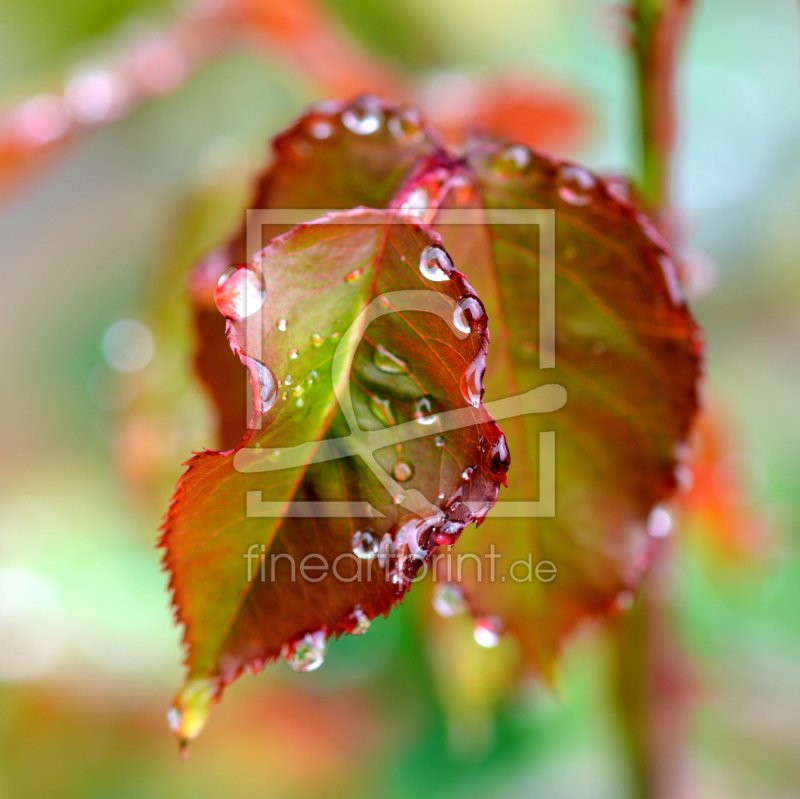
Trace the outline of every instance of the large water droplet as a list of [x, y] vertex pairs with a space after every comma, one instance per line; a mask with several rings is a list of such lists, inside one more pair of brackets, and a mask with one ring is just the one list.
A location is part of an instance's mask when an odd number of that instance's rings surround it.
[[358, 135], [369, 135], [379, 130], [383, 122], [383, 113], [378, 102], [373, 98], [358, 98], [350, 107], [342, 113], [342, 122], [347, 129]]
[[485, 371], [485, 355], [482, 351], [476, 358], [467, 368], [461, 378], [460, 385], [463, 397], [468, 403], [474, 407], [479, 407], [483, 394], [483, 378]]
[[381, 346], [377, 346], [373, 355], [373, 363], [380, 371], [390, 374], [402, 374], [406, 372], [406, 366], [404, 362]]
[[245, 318], [255, 313], [263, 306], [266, 296], [266, 290], [260, 273], [250, 265], [240, 265], [232, 267], [225, 271], [218, 281], [215, 291], [215, 301], [220, 312], [227, 318], [235, 320]]
[[425, 136], [423, 122], [421, 115], [415, 108], [407, 107], [398, 110], [389, 116], [388, 125], [389, 129], [393, 136], [403, 141], [411, 143], [417, 143], [422, 141]]
[[486, 317], [485, 311], [480, 301], [474, 297], [465, 297], [459, 301], [454, 311], [453, 321], [456, 329], [463, 333], [468, 334], [471, 332], [476, 324], [484, 321]]
[[254, 403], [256, 412], [262, 414], [267, 412], [274, 404], [277, 398], [278, 384], [273, 374], [266, 365], [247, 356], [240, 355], [240, 359], [249, 371], [250, 381], [254, 391]]
[[473, 638], [481, 647], [490, 648], [496, 647], [499, 643], [502, 630], [502, 623], [498, 617], [494, 616], [484, 616], [476, 620], [473, 630]]
[[646, 527], [648, 533], [651, 537], [659, 539], [668, 536], [672, 527], [672, 519], [670, 513], [664, 508], [659, 506], [653, 509], [648, 518]]
[[465, 601], [463, 591], [459, 585], [452, 583], [443, 583], [436, 586], [433, 598], [433, 606], [436, 612], [443, 618], [452, 618], [464, 612], [465, 608]]
[[427, 426], [435, 423], [438, 419], [438, 415], [433, 412], [433, 403], [432, 398], [428, 396], [424, 396], [417, 401], [415, 406], [414, 415], [415, 420], [420, 424]]
[[489, 470], [495, 477], [502, 478], [508, 472], [511, 463], [511, 459], [505, 435], [501, 435], [493, 446], [489, 454]]
[[323, 629], [306, 634], [300, 639], [284, 646], [282, 653], [282, 657], [289, 668], [296, 672], [310, 672], [320, 667], [324, 661], [327, 645], [327, 635]]
[[414, 473], [412, 465], [406, 461], [399, 459], [395, 463], [393, 469], [394, 478], [399, 482], [405, 482], [411, 479]]
[[425, 278], [435, 282], [442, 282], [450, 279], [453, 270], [453, 266], [451, 260], [445, 251], [440, 247], [431, 245], [426, 247], [421, 253], [419, 265], [420, 271]]
[[370, 619], [359, 606], [356, 606], [350, 614], [348, 620], [352, 626], [350, 630], [350, 634], [359, 635], [366, 633], [370, 626]]
[[369, 560], [375, 557], [378, 552], [379, 542], [373, 530], [366, 530], [362, 531], [358, 531], [352, 536], [351, 545], [353, 553], [358, 557], [365, 560]]
[[[450, 546], [456, 542], [465, 525], [456, 521], [448, 521], [439, 528], [435, 530], [433, 536], [435, 544], [439, 546]], [[440, 499], [445, 498], [441, 495]]]
[[416, 186], [409, 194], [400, 206], [400, 211], [410, 216], [422, 218], [430, 208], [433, 202], [427, 190], [424, 186]]

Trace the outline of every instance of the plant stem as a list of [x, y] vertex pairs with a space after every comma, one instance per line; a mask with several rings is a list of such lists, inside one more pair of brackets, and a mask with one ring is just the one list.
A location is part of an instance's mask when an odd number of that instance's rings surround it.
[[691, 6], [693, 0], [630, 0], [634, 31], [633, 46], [638, 105], [639, 177], [639, 190], [647, 211], [657, 217], [668, 211], [670, 200], [670, 178], [675, 136], [675, 75], [680, 46]]
[[[667, 601], [671, 589], [670, 568], [674, 560], [674, 545], [663, 546], [634, 606], [613, 622], [613, 697], [617, 710], [633, 799], [681, 799], [685, 794], [685, 741], [690, 703], [690, 667], [678, 644], [672, 611]], [[670, 184], [675, 136], [675, 76], [679, 51], [692, 0], [630, 0], [634, 34], [633, 49], [638, 106], [637, 133], [639, 157], [638, 193], [645, 210], [669, 237]]]

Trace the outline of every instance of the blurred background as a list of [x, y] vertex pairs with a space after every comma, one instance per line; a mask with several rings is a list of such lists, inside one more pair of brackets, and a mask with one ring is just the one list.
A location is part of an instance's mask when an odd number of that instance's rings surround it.
[[[180, 681], [182, 656], [154, 541], [175, 480], [191, 450], [213, 445], [209, 408], [190, 375], [191, 338], [183, 278], [192, 260], [238, 225], [252, 173], [265, 162], [267, 141], [317, 98], [369, 89], [414, 99], [453, 137], [469, 117], [606, 173], [631, 174], [636, 160], [634, 94], [623, 12], [609, 4], [587, 0], [503, 0], [467, 4], [453, 0], [328, 0], [323, 4], [176, 0], [1, 0], [0, 19], [0, 417], [0, 798], [401, 796], [614, 799], [625, 795], [626, 775], [609, 691], [609, 640], [596, 625], [581, 630], [567, 649], [556, 689], [503, 683], [503, 649], [480, 651], [458, 619], [444, 639], [451, 648], [447, 671], [431, 640], [427, 592], [413, 590], [400, 611], [374, 623], [368, 636], [334, 642], [323, 669], [308, 675], [293, 674], [281, 664], [232, 685], [186, 764], [179, 760], [164, 714]], [[675, 224], [697, 315], [708, 335], [707, 407], [694, 488], [680, 506], [669, 593], [680, 645], [690, 663], [692, 716], [686, 744], [689, 796], [706, 799], [788, 799], [800, 795], [800, 565], [797, 546], [800, 511], [800, 313], [800, 10], [795, 3], [698, 0], [689, 25], [679, 77], [679, 132], [674, 181]]]

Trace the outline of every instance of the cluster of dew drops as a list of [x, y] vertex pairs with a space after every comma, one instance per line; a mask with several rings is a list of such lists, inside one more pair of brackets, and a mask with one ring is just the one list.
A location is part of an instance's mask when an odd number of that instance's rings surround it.
[[[215, 291], [215, 301], [220, 312], [230, 323], [254, 316], [263, 306], [267, 295], [261, 271], [251, 264], [242, 264], [228, 268], [219, 279]], [[281, 399], [295, 398], [298, 408], [303, 406], [302, 383], [295, 383], [295, 378], [289, 372], [281, 382], [266, 364], [239, 351], [239, 356], [250, 371], [256, 394], [256, 407], [261, 415], [272, 408], [279, 396], [278, 389], [286, 386]], [[429, 245], [422, 251], [419, 261], [419, 271], [424, 278], [433, 282], [449, 280], [455, 271], [447, 253], [438, 245]], [[455, 305], [452, 322], [454, 329], [464, 336], [485, 325], [485, 312], [479, 300], [473, 296], [463, 296]], [[479, 407], [483, 393], [483, 377], [485, 370], [485, 347], [481, 346], [477, 355], [462, 375], [460, 386], [463, 397], [473, 407]], [[402, 361], [382, 347], [376, 347], [373, 358], [377, 368], [388, 373], [401, 373], [407, 370]], [[422, 424], [432, 424], [436, 418], [425, 412], [423, 407], [417, 417]], [[344, 281], [353, 282], [363, 277], [364, 269], [357, 269], [345, 276]], [[320, 347], [325, 339], [319, 332], [310, 336], [310, 346]], [[289, 320], [282, 318], [275, 324], [278, 331], [284, 333], [289, 330]], [[300, 354], [300, 347], [293, 347], [287, 350], [288, 360], [296, 360]], [[310, 384], [316, 382], [318, 375], [312, 371], [306, 380]], [[334, 333], [330, 338], [337, 339], [338, 335]]]

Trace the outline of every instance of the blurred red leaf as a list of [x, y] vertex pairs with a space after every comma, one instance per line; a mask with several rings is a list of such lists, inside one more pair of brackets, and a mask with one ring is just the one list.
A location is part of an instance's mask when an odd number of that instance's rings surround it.
[[[486, 226], [447, 226], [448, 211], [440, 210], [433, 222], [457, 262], [465, 264], [493, 322], [494, 337], [487, 379], [487, 401], [526, 391], [548, 382], [565, 386], [569, 400], [562, 410], [502, 422], [515, 463], [506, 500], [536, 500], [548, 484], [546, 461], [540, 461], [544, 432], [556, 435], [553, 518], [505, 518], [498, 506], [481, 529], [468, 531], [459, 546], [482, 557], [486, 566], [491, 552], [497, 553], [497, 578], [486, 580], [470, 569], [462, 582], [470, 609], [478, 616], [498, 617], [521, 643], [524, 662], [547, 676], [562, 637], [583, 618], [624, 605], [647, 566], [670, 517], [658, 505], [673, 495], [691, 424], [696, 412], [701, 345], [700, 334], [687, 308], [666, 245], [651, 224], [602, 180], [576, 165], [532, 152], [523, 146], [482, 143], [468, 151], [466, 164], [453, 160], [449, 168], [460, 187], [435, 200], [445, 208], [464, 203], [465, 185], [473, 187], [472, 206], [488, 210], [555, 209], [555, 367], [541, 368], [539, 360], [540, 269], [549, 270], [539, 259], [543, 226], [489, 222]], [[510, 571], [512, 563], [529, 561], [554, 563], [558, 574], [518, 581]], [[517, 567], [516, 575], [528, 575], [525, 565]]]
[[694, 438], [692, 466], [684, 471], [685, 494], [681, 496], [679, 506], [689, 529], [694, 530], [716, 555], [727, 561], [751, 564], [764, 558], [766, 553], [773, 551], [774, 542], [770, 520], [753, 507], [758, 498], [759, 463], [737, 447], [734, 432], [736, 428], [720, 407], [712, 407], [713, 411], [705, 411], [699, 418]]
[[434, 84], [425, 96], [425, 109], [430, 119], [448, 143], [458, 144], [472, 134], [488, 134], [502, 139], [522, 142], [541, 149], [559, 152], [573, 151], [581, 145], [589, 129], [589, 120], [586, 108], [568, 93], [525, 76], [505, 75], [476, 81], [460, 76]]

